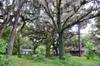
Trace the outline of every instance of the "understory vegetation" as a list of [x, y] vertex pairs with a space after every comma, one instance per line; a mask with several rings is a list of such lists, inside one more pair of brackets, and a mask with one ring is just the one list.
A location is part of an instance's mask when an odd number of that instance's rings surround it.
[[11, 62], [12, 63], [8, 66], [100, 66], [100, 58], [96, 58], [88, 60], [87, 61], [86, 57], [82, 57], [72, 56], [66, 56], [66, 59], [64, 60], [60, 60], [56, 57], [48, 58], [43, 57], [39, 57], [31, 58], [27, 56], [23, 56], [23, 58], [19, 58], [16, 56], [14, 56], [10, 59], [12, 59]]

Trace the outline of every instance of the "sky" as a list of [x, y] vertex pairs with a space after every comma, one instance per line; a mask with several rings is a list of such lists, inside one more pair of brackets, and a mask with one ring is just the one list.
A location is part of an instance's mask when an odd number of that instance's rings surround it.
[[[90, 20], [90, 22], [87, 24], [87, 26], [84, 28], [80, 30], [80, 32], [82, 36], [84, 36], [87, 35], [88, 33], [91, 32], [93, 29], [94, 31], [98, 29], [95, 27], [95, 20], [93, 19]], [[77, 32], [78, 28], [76, 25], [72, 27], [72, 31]], [[94, 26], [94, 27], [93, 26]], [[95, 27], [95, 28], [94, 27]]]

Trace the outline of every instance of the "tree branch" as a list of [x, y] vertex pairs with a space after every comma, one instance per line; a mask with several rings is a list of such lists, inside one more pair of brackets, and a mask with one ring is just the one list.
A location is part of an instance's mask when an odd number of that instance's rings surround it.
[[[64, 31], [66, 29], [71, 27], [76, 24], [80, 23], [84, 21], [86, 21], [93, 18], [100, 16], [100, 12], [99, 10], [98, 14], [97, 14], [93, 16], [91, 16], [85, 19], [81, 19], [85, 17], [86, 16], [83, 17], [79, 20], [73, 22], [69, 24], [64, 28], [61, 30]], [[87, 16], [89, 14], [88, 12]]]
[[55, 28], [56, 28], [56, 31], [58, 29], [55, 21], [51, 13], [50, 12], [48, 5], [48, 4], [47, 0], [45, 0], [45, 1], [47, 8], [42, 4], [41, 4], [44, 9], [45, 9], [46, 13], [51, 19], [53, 23]]
[[57, 12], [57, 16], [56, 14], [57, 18], [56, 16], [57, 20], [57, 23], [58, 31], [61, 31], [62, 27], [61, 26], [61, 0], [58, 0], [58, 2], [56, 2]]
[[73, 5], [74, 12], [75, 13], [73, 13], [65, 19], [64, 23], [63, 23], [62, 27], [64, 27], [69, 19], [76, 14], [81, 7], [85, 4], [89, 2], [86, 2], [86, 0], [82, 0], [84, 1], [81, 1], [80, 6], [76, 9], [75, 5], [74, 7]]

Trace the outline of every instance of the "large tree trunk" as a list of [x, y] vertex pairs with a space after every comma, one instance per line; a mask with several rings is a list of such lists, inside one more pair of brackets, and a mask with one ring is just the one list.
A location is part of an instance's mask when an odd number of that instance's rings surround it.
[[23, 0], [18, 3], [18, 7], [17, 11], [13, 14], [15, 14], [15, 19], [13, 24], [13, 28], [10, 35], [8, 46], [7, 53], [8, 57], [10, 57], [12, 55], [13, 47], [14, 42], [16, 33], [17, 25], [20, 14], [20, 11], [22, 7], [25, 2], [25, 0], [24, 2]]
[[[12, 55], [13, 47], [14, 42], [16, 33], [17, 23], [17, 21], [15, 21], [13, 27], [13, 28], [10, 35], [8, 46], [7, 52], [8, 56], [11, 56]], [[16, 20], [18, 20], [18, 17], [16, 17]]]
[[16, 12], [15, 15], [15, 20], [13, 26], [13, 28], [11, 32], [8, 45], [7, 54], [9, 56], [11, 56], [12, 55], [13, 47], [14, 42], [16, 33], [17, 25], [20, 13], [20, 8], [21, 10], [22, 4]]
[[63, 32], [59, 33], [58, 41], [59, 47], [59, 57], [60, 59], [64, 59], [64, 50], [63, 37]]
[[62, 25], [61, 18], [61, 0], [57, 0], [59, 1], [56, 1], [57, 7], [57, 29], [58, 27], [57, 31], [59, 36], [58, 39], [59, 51], [59, 59], [64, 59], [63, 55], [64, 57], [64, 51], [63, 38], [63, 34], [62, 27], [61, 23]]
[[10, 62], [13, 49], [13, 46], [15, 38], [17, 25], [18, 19], [18, 14], [15, 18], [15, 21], [14, 22], [12, 32], [11, 30], [9, 41], [7, 49], [7, 65], [10, 65]]

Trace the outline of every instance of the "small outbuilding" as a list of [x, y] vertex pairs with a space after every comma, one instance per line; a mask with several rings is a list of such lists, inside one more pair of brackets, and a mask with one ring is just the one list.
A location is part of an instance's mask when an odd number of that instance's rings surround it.
[[34, 51], [31, 49], [21, 49], [20, 52], [21, 50], [21, 54], [30, 54]]

